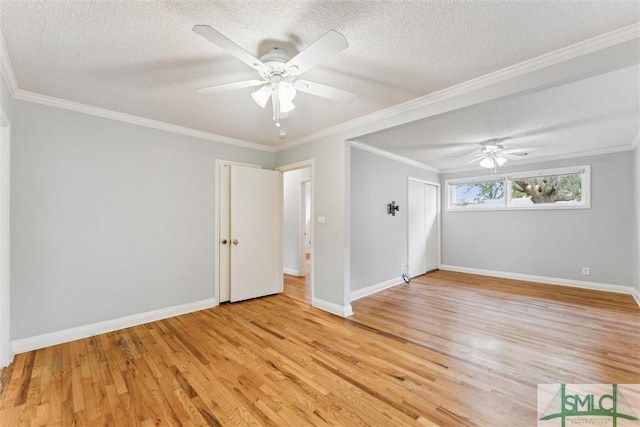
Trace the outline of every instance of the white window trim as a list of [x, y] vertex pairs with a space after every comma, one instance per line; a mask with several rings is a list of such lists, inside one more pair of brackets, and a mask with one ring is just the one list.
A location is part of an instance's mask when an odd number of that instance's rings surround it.
[[[499, 174], [450, 179], [445, 181], [446, 192], [447, 196], [446, 207], [446, 211], [459, 212], [482, 211], [509, 210], [542, 210], [557, 209], [561, 210], [572, 209], [591, 209], [591, 190], [590, 165], [582, 165], [569, 167], [539, 170], [535, 170], [504, 174]], [[540, 176], [566, 175], [575, 173], [582, 173], [582, 178], [581, 189], [582, 195], [580, 203], [564, 204], [544, 204], [520, 206], [512, 206], [512, 189], [511, 180], [519, 178], [528, 178]], [[452, 186], [458, 184], [481, 182], [487, 182], [489, 181], [503, 181], [505, 192], [504, 203], [499, 205], [495, 204], [479, 205], [473, 205], [465, 207], [452, 206]]]

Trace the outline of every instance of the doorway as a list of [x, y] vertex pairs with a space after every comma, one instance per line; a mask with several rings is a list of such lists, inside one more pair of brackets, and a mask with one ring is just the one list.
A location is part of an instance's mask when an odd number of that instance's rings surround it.
[[410, 277], [415, 277], [437, 269], [439, 265], [439, 251], [439, 185], [420, 180], [409, 178], [408, 187], [408, 273]]
[[311, 160], [278, 168], [283, 174], [284, 225], [283, 230], [283, 251], [284, 293], [291, 298], [301, 301], [307, 304], [311, 304], [313, 292], [313, 212], [313, 161]]

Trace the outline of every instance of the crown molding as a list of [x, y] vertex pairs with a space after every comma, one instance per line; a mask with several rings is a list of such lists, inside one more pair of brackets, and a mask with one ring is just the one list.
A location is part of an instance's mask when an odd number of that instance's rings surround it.
[[223, 136], [184, 127], [150, 119], [75, 102], [22, 90], [18, 90], [14, 98], [19, 100], [31, 102], [91, 115], [123, 122], [160, 130], [184, 135], [226, 144], [247, 148], [270, 152], [274, 152], [274, 148], [269, 146]]
[[13, 67], [3, 36], [0, 30], [0, 73], [7, 86], [11, 96], [15, 99], [21, 100], [64, 109], [146, 127], [184, 135], [240, 147], [270, 152], [275, 152], [274, 147], [197, 130], [150, 119], [101, 108], [22, 90], [18, 86]]
[[[366, 151], [403, 163], [440, 174], [447, 174], [474, 171], [478, 170], [477, 166], [468, 166], [463, 168], [443, 169], [439, 169], [415, 160], [377, 148], [362, 142], [356, 141], [350, 141], [350, 145], [356, 148]], [[515, 164], [518, 165], [532, 164], [559, 160], [580, 158], [594, 156], [610, 154], [634, 150], [638, 145], [638, 136], [632, 144], [614, 147], [606, 149], [586, 151], [575, 153], [570, 153], [554, 155], [528, 159], [518, 160], [517, 163], [512, 163], [510, 166]]]
[[[595, 156], [618, 153], [620, 152], [631, 151], [634, 149], [633, 145], [624, 145], [615, 147], [604, 149], [561, 154], [526, 159], [514, 161], [508, 166], [504, 166], [500, 167], [503, 168], [515, 165], [522, 165], [539, 163], [553, 161], [557, 160], [572, 159]], [[475, 167], [469, 167], [449, 169], [443, 169], [439, 172], [443, 174], [448, 174], [461, 172], [476, 171], [478, 170], [477, 166]]]
[[518, 77], [613, 46], [640, 38], [640, 23], [636, 23], [557, 50], [479, 77], [397, 105], [340, 124], [286, 143], [275, 145], [275, 152], [280, 151], [333, 135], [354, 130], [371, 124], [381, 120], [395, 117], [459, 96], [471, 93], [480, 89]]
[[386, 151], [361, 142], [355, 141], [350, 141], [350, 145], [355, 148], [370, 152], [383, 157], [403, 163], [412, 166], [416, 167], [436, 173], [442, 172], [438, 169], [428, 165], [409, 158]]
[[0, 30], [0, 72], [6, 84], [11, 96], [14, 97], [19, 90], [12, 63], [7, 49], [3, 35]]

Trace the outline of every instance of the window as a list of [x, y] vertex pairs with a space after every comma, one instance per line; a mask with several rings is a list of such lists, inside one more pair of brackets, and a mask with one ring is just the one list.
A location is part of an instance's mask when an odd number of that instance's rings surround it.
[[477, 208], [489, 208], [504, 205], [504, 182], [501, 180], [497, 181], [464, 182], [449, 185], [450, 193], [450, 207], [460, 207], [462, 208], [470, 206]]
[[581, 166], [580, 167], [531, 171], [513, 174], [496, 175], [489, 177], [463, 178], [446, 181], [448, 197], [447, 210], [544, 209], [590, 208], [590, 166]]

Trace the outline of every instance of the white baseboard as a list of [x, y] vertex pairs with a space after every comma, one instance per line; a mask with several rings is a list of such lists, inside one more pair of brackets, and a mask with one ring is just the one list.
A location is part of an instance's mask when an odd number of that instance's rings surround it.
[[284, 274], [286, 274], [296, 276], [301, 276], [299, 270], [292, 269], [284, 267], [283, 270]]
[[353, 311], [351, 305], [341, 306], [337, 304], [324, 300], [316, 298], [312, 298], [312, 306], [319, 309], [341, 317], [348, 317], [352, 315]]
[[502, 278], [557, 285], [602, 291], [626, 294], [632, 294], [634, 288], [626, 286], [594, 282], [581, 281], [577, 280], [550, 277], [498, 271], [473, 268], [448, 265], [440, 265], [439, 269], [443, 270], [488, 276]]
[[217, 305], [214, 298], [203, 300], [171, 307], [169, 307], [115, 319], [44, 334], [12, 341], [11, 346], [12, 353], [16, 354], [51, 346], [96, 335], [143, 324], [213, 307]]
[[640, 290], [636, 288], [634, 288], [632, 295], [634, 298], [638, 306], [640, 307]]
[[404, 283], [404, 281], [400, 278], [395, 278], [382, 282], [360, 289], [350, 292], [350, 300], [353, 301], [376, 293], [381, 291]]

